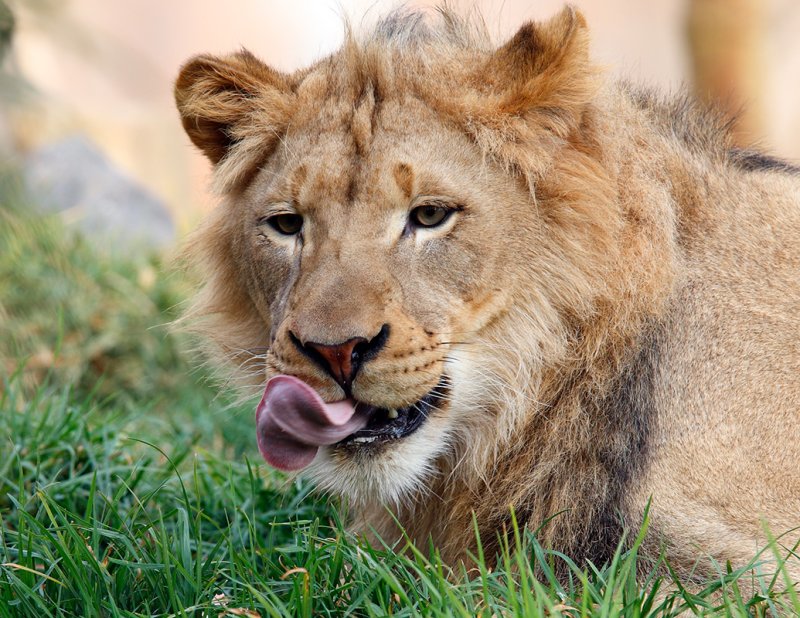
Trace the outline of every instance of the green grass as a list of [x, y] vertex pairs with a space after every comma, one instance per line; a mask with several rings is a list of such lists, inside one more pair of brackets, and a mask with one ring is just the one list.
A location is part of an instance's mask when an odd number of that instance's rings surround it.
[[[577, 565], [539, 545], [531, 532], [515, 529], [493, 569], [479, 552], [472, 569], [445, 567], [432, 547], [371, 547], [346, 532], [336, 509], [302, 482], [289, 480], [261, 464], [254, 444], [252, 411], [217, 397], [179, 337], [170, 336], [160, 326], [171, 319], [186, 290], [180, 277], [162, 275], [158, 261], [148, 256], [130, 264], [99, 255], [82, 240], [67, 233], [56, 220], [32, 217], [24, 207], [25, 197], [6, 182], [0, 199], [0, 618], [63, 616], [515, 616], [670, 616], [685, 610], [712, 616], [800, 615], [800, 603], [780, 572], [777, 577], [759, 576], [758, 555], [751, 571], [732, 572], [720, 564], [718, 578], [681, 584], [671, 581], [668, 565], [647, 563], [637, 553], [648, 522], [609, 565]], [[566, 582], [554, 577], [555, 566], [566, 564], [570, 575]], [[763, 557], [786, 554], [775, 545]]]
[[[752, 586], [751, 574], [731, 574], [693, 587], [693, 592], [659, 593], [671, 586], [637, 557], [638, 537], [630, 551], [620, 552], [607, 567], [583, 569], [542, 548], [530, 533], [517, 530], [493, 571], [478, 557], [478, 566], [469, 573], [442, 566], [433, 549], [405, 545], [400, 551], [368, 547], [345, 532], [330, 505], [312, 496], [304, 483], [290, 483], [246, 457], [234, 460], [198, 446], [190, 427], [178, 428], [163, 420], [117, 409], [112, 402], [78, 397], [66, 387], [41, 387], [28, 396], [17, 379], [11, 379], [0, 402], [0, 442], [7, 453], [0, 467], [0, 617], [85, 616], [214, 616], [219, 615], [328, 616], [494, 616], [630, 616], [671, 615], [690, 605], [711, 615], [789, 615], [800, 610], [796, 597], [783, 593], [783, 580], [757, 582], [759, 594], [743, 593]], [[562, 585], [552, 574], [555, 561], [570, 563], [572, 581]]]
[[[59, 382], [72, 384], [82, 392], [94, 391], [101, 395], [116, 394], [135, 399], [172, 391], [185, 385], [182, 376], [188, 364], [178, 350], [177, 340], [167, 338], [164, 325], [173, 316], [175, 307], [185, 297], [186, 285], [177, 277], [159, 277], [160, 264], [157, 258], [147, 255], [129, 261], [100, 255], [79, 235], [66, 233], [57, 216], [35, 216], [18, 182], [7, 173], [0, 181], [0, 366], [9, 374], [15, 370], [20, 358], [26, 358], [23, 379], [29, 384], [40, 383], [45, 375], [54, 375]], [[149, 367], [158, 367], [163, 371], [148, 371]]]

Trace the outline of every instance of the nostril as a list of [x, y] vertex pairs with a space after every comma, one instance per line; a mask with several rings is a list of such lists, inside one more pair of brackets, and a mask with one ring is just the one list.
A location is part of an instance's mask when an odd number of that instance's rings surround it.
[[290, 340], [301, 353], [307, 353], [305, 346], [301, 340], [295, 335], [295, 333], [290, 330], [288, 332], [288, 336]]
[[367, 341], [363, 338], [357, 337], [338, 344], [324, 344], [313, 342], [300, 343], [302, 352], [325, 370], [348, 392], [360, 362], [360, 354], [355, 352], [356, 346]]
[[389, 336], [390, 328], [388, 324], [384, 324], [378, 333], [368, 341], [364, 341], [357, 346], [355, 351], [359, 354], [362, 363], [376, 356], [385, 345]]

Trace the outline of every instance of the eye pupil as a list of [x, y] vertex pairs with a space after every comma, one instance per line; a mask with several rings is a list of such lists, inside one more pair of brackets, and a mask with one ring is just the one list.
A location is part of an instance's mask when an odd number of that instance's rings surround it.
[[420, 206], [412, 210], [411, 215], [412, 222], [418, 227], [435, 227], [443, 223], [447, 220], [452, 212], [452, 210], [442, 206], [428, 204]]
[[295, 235], [301, 230], [303, 221], [302, 216], [292, 213], [285, 213], [269, 217], [266, 221], [271, 227], [280, 233], [286, 235]]

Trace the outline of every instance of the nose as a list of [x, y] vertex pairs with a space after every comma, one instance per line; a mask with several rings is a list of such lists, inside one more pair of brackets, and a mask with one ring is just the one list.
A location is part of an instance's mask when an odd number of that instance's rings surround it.
[[375, 356], [385, 344], [389, 334], [389, 324], [384, 324], [378, 333], [369, 339], [362, 337], [354, 337], [341, 343], [333, 344], [326, 344], [309, 341], [303, 342], [291, 332], [290, 335], [291, 339], [301, 352], [315, 362], [331, 376], [349, 394], [352, 383], [359, 369], [364, 362]]

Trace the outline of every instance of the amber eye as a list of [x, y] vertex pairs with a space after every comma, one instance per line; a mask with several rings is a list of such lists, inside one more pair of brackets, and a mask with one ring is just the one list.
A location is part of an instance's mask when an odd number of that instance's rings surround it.
[[431, 204], [427, 204], [416, 207], [410, 212], [410, 219], [411, 223], [418, 227], [424, 227], [429, 228], [436, 227], [444, 223], [452, 214], [453, 210], [440, 205]]
[[266, 218], [265, 222], [281, 234], [292, 236], [300, 232], [303, 224], [303, 219], [301, 215], [290, 213], [283, 213]]

